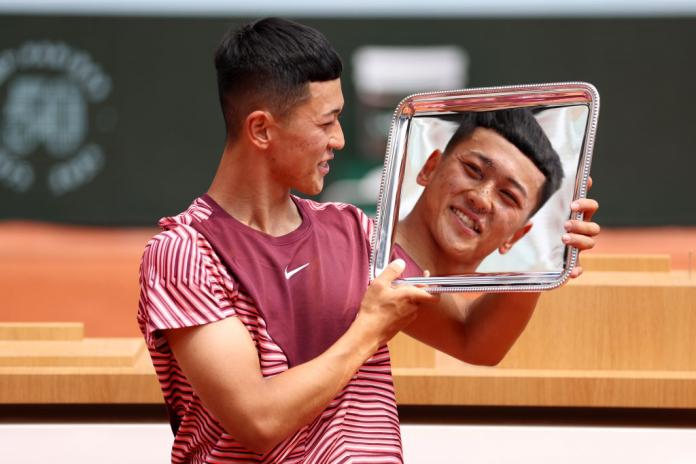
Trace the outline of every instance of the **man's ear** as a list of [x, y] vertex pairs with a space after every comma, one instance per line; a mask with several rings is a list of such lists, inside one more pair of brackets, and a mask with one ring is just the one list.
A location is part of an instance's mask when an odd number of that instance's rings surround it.
[[249, 114], [244, 121], [243, 131], [251, 143], [261, 149], [266, 149], [271, 141], [271, 137], [270, 128], [274, 122], [274, 118], [268, 111], [256, 110]]
[[527, 234], [531, 229], [533, 225], [531, 221], [528, 222], [514, 233], [514, 234], [501, 245], [498, 250], [501, 255], [507, 253], [511, 249], [513, 245]]
[[418, 174], [416, 181], [417, 181], [418, 185], [425, 187], [429, 184], [432, 178], [434, 172], [440, 161], [442, 157], [441, 150], [437, 149], [431, 153], [423, 166]]

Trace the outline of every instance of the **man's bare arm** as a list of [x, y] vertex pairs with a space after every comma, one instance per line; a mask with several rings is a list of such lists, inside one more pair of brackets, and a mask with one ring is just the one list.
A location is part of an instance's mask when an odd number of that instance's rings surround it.
[[533, 313], [539, 294], [533, 293], [505, 294], [485, 294], [474, 300], [459, 294], [443, 294], [439, 303], [421, 309], [416, 320], [404, 329], [405, 333], [441, 351], [468, 363], [480, 365], [495, 365], [500, 362], [525, 328]]
[[398, 264], [393, 263], [369, 287], [364, 297], [357, 317], [346, 333], [324, 353], [312, 360], [271, 377], [263, 378], [255, 345], [244, 325], [236, 317], [192, 328], [168, 330], [164, 332], [177, 360], [196, 393], [229, 434], [250, 450], [264, 453], [314, 419], [331, 401], [349, 381], [362, 364], [383, 344], [402, 328], [414, 320], [417, 306], [420, 302], [431, 301], [434, 297], [415, 287], [392, 287], [391, 282], [404, 270], [402, 262]]

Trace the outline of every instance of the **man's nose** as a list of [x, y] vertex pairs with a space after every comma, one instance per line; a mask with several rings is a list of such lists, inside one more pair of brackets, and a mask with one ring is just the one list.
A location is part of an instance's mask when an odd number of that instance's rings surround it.
[[329, 140], [330, 148], [334, 150], [341, 150], [345, 145], [345, 141], [344, 136], [340, 122], [336, 121], [335, 128], [331, 135]]
[[476, 188], [469, 190], [467, 194], [467, 201], [474, 212], [479, 214], [484, 213], [484, 214], [490, 212], [492, 208], [492, 186], [487, 184], [483, 184]]

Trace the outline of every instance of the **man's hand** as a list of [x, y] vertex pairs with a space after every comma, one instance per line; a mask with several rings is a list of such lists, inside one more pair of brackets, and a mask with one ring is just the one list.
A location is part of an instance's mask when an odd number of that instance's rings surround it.
[[[577, 248], [579, 251], [588, 250], [595, 246], [595, 242], [594, 237], [600, 233], [600, 226], [591, 220], [599, 206], [598, 202], [592, 199], [585, 198], [574, 201], [571, 205], [572, 212], [583, 212], [583, 220], [568, 220], [565, 225], [566, 233], [562, 238], [563, 242], [567, 245]], [[570, 278], [577, 278], [583, 271], [582, 267], [578, 265], [571, 271]], [[588, 180], [588, 191], [592, 185], [591, 176]]]
[[363, 298], [358, 315], [356, 319], [356, 324], [360, 325], [374, 336], [379, 345], [386, 343], [397, 333], [416, 319], [418, 312], [419, 305], [426, 303], [432, 303], [438, 300], [438, 296], [431, 294], [420, 288], [411, 285], [393, 286], [393, 282], [404, 272], [405, 264], [403, 260], [398, 259], [391, 262], [387, 268], [370, 284]]

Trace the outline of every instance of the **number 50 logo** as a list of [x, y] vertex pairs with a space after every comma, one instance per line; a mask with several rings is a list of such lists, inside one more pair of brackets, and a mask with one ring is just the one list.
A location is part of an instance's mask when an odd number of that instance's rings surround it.
[[0, 88], [4, 87], [5, 98], [0, 109], [0, 183], [17, 192], [27, 192], [37, 181], [37, 166], [49, 164], [44, 181], [52, 194], [59, 195], [76, 189], [92, 180], [105, 165], [105, 156], [101, 146], [89, 140], [89, 115], [90, 105], [101, 103], [108, 97], [111, 91], [112, 81], [91, 58], [87, 53], [72, 48], [63, 43], [41, 42], [27, 42], [15, 50], [6, 50], [0, 54]]

